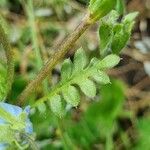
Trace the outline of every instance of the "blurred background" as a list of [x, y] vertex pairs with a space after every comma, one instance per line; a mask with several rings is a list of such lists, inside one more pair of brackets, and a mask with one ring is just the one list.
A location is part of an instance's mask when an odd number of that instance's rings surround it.
[[[79, 107], [73, 109], [68, 106], [66, 116], [60, 119], [56, 117], [51, 113], [50, 108], [44, 108], [47, 106], [40, 106], [36, 112], [34, 111], [31, 112], [31, 117], [36, 135], [37, 142], [42, 150], [113, 150], [150, 150], [150, 0], [124, 0], [126, 12], [138, 11], [139, 13], [131, 39], [127, 46], [123, 50], [121, 54], [122, 60], [118, 66], [108, 72], [111, 77], [112, 84], [106, 85], [104, 86], [98, 85], [98, 95], [95, 99], [90, 100], [83, 95], [81, 102]], [[79, 23], [86, 12], [89, 1], [87, 0], [33, 0], [29, 1], [25, 0], [0, 0], [0, 17], [11, 42], [12, 48], [14, 52], [15, 62], [15, 78], [12, 90], [7, 101], [10, 103], [16, 104], [16, 99], [17, 97], [25, 87], [30, 80], [34, 79], [44, 62], [46, 62], [49, 57], [53, 52], [53, 47], [57, 47], [68, 34], [70, 34]], [[99, 48], [100, 42], [98, 36], [98, 30], [99, 24], [95, 24], [86, 32], [70, 50], [66, 57], [73, 57], [74, 51], [81, 46], [82, 46], [89, 56], [89, 57], [98, 56], [101, 54]], [[30, 96], [29, 100], [31, 104], [38, 98], [47, 93], [60, 79], [60, 65], [57, 65], [44, 84], [39, 87], [37, 92]], [[6, 61], [3, 49], [0, 46], [0, 71], [5, 74]]]

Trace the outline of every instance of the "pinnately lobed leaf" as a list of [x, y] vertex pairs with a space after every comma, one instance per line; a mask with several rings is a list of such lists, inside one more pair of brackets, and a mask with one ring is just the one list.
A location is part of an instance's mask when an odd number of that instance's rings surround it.
[[79, 87], [82, 92], [87, 96], [90, 98], [92, 98], [96, 96], [96, 85], [95, 81], [99, 83], [106, 84], [110, 83], [110, 80], [108, 76], [104, 71], [106, 69], [112, 68], [113, 67], [119, 63], [120, 59], [117, 55], [113, 54], [110, 55], [106, 57], [102, 60], [100, 60], [96, 58], [91, 59], [91, 63], [87, 63], [87, 58], [85, 53], [83, 49], [80, 48], [76, 53], [74, 57], [74, 61], [72, 63], [70, 59], [65, 60], [62, 66], [61, 73], [61, 81], [53, 88], [49, 94], [40, 100], [36, 102], [34, 106], [38, 107], [42, 102], [42, 105], [44, 101], [49, 100], [50, 105], [52, 112], [56, 115], [60, 117], [63, 116], [63, 112], [62, 101], [65, 100], [67, 104], [69, 104], [74, 107], [78, 107], [80, 100], [80, 93], [78, 87]]

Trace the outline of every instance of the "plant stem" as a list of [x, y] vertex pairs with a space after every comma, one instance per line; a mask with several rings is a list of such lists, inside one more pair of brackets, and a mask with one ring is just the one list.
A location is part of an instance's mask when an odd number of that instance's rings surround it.
[[35, 18], [34, 13], [33, 4], [32, 0], [27, 0], [27, 4], [25, 4], [25, 8], [28, 18], [28, 20], [30, 28], [31, 34], [32, 45], [35, 52], [37, 64], [37, 69], [39, 70], [42, 66], [43, 65], [41, 56], [39, 46], [37, 36], [38, 38], [37, 33], [37, 28], [35, 22]]
[[10, 43], [6, 34], [1, 23], [1, 19], [0, 22], [0, 45], [1, 43], [5, 51], [7, 60], [7, 79], [6, 77], [7, 84], [6, 82], [7, 86], [7, 92], [6, 90], [7, 94], [6, 92], [7, 95], [10, 91], [12, 86], [14, 75], [14, 63], [13, 52], [11, 48]]
[[40, 71], [36, 78], [31, 82], [29, 84], [26, 88], [21, 94], [18, 99], [19, 101], [19, 105], [23, 105], [26, 99], [32, 92], [36, 90], [36, 89], [41, 83], [49, 74], [55, 66], [65, 55], [73, 46], [75, 43], [79, 38], [85, 31], [86, 29], [90, 27], [90, 25], [94, 23], [94, 22], [91, 21], [90, 16], [88, 13], [79, 25], [71, 35], [67, 38], [64, 41], [58, 48], [58, 52], [57, 50], [50, 58], [45, 65]]
[[[31, 32], [31, 37], [33, 49], [35, 52], [36, 60], [37, 64], [36, 62], [37, 66], [36, 66], [37, 68], [35, 69], [39, 71], [42, 68], [43, 64], [42, 57], [41, 57], [38, 39], [36, 22], [34, 12], [33, 4], [33, 0], [27, 0], [27, 5], [25, 2], [24, 4], [25, 10], [27, 14], [29, 24]], [[48, 84], [46, 83], [49, 83], [45, 80], [43, 84], [43, 90], [44, 94], [47, 94], [48, 88]]]

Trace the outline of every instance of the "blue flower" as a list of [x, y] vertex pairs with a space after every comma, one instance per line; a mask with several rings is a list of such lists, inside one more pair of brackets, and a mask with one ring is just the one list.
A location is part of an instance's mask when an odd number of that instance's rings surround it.
[[[23, 112], [26, 116], [26, 118], [24, 123], [25, 125], [24, 132], [28, 134], [32, 134], [33, 132], [33, 126], [28, 116], [29, 116], [30, 111], [30, 107], [28, 106], [23, 110], [22, 108], [17, 106], [2, 102], [0, 102], [0, 108], [1, 108], [6, 111], [6, 112], [11, 114], [11, 116], [13, 116], [18, 119], [19, 119], [20, 116]], [[11, 124], [1, 116], [0, 117], [0, 125], [4, 125]], [[5, 150], [7, 146], [7, 143], [0, 143], [0, 150]]]

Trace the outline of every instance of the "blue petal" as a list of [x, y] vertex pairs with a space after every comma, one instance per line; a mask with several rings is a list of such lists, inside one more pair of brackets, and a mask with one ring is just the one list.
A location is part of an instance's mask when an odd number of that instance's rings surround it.
[[19, 107], [14, 105], [9, 104], [2, 102], [0, 102], [0, 107], [2, 108], [11, 114], [17, 116], [19, 116], [23, 110], [21, 110], [23, 109]]
[[27, 118], [26, 128], [25, 129], [26, 133], [31, 134], [33, 133], [33, 126], [30, 120], [28, 119]]
[[0, 150], [6, 150], [7, 148], [7, 144], [1, 144], [0, 142]]

